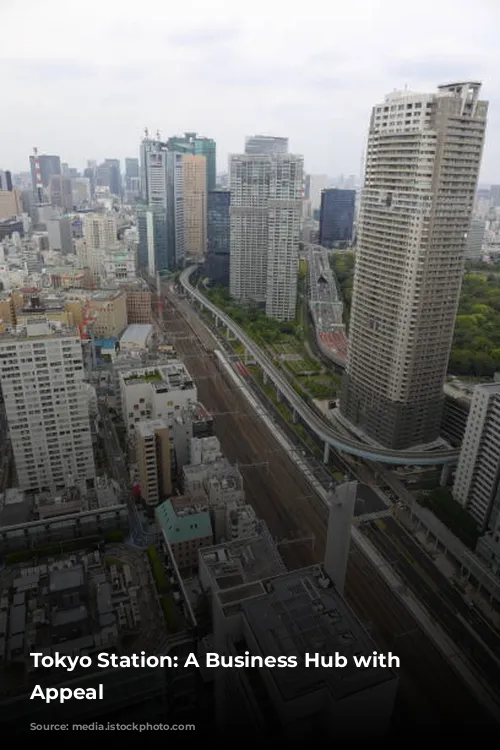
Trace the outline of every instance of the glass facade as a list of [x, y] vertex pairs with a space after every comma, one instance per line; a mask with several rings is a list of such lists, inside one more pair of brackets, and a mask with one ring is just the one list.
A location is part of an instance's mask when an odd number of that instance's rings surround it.
[[177, 151], [181, 153], [189, 153], [197, 155], [202, 155], [206, 157], [207, 192], [215, 190], [216, 184], [216, 144], [215, 140], [203, 136], [199, 136], [193, 132], [188, 132], [181, 136], [175, 136], [168, 139], [167, 146], [170, 150]]
[[355, 191], [332, 188], [323, 190], [321, 194], [320, 225], [319, 244], [327, 248], [344, 247], [352, 242], [355, 211]]
[[208, 276], [214, 283], [229, 285], [230, 241], [230, 191], [217, 190], [208, 192], [207, 205], [207, 249], [206, 272]]

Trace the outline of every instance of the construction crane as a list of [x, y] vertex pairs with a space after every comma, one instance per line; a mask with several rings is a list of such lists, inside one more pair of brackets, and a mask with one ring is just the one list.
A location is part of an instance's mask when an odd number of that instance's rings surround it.
[[37, 147], [34, 147], [33, 150], [36, 187], [38, 202], [39, 206], [43, 204], [43, 184], [41, 175], [41, 171]]

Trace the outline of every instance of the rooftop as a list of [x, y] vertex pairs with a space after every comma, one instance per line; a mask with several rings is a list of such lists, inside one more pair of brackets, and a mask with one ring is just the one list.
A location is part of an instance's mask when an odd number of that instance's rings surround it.
[[138, 380], [148, 383], [160, 382], [163, 380], [161, 372], [157, 369], [152, 369], [136, 374], [131, 374], [124, 378], [126, 385]]
[[259, 581], [264, 577], [280, 575], [286, 572], [286, 568], [278, 552], [267, 527], [264, 522], [258, 521], [255, 531], [255, 535], [248, 539], [238, 540], [206, 548], [200, 552], [200, 557], [210, 574], [214, 591], [223, 590]]
[[[338, 700], [394, 678], [395, 674], [391, 669], [378, 667], [358, 668], [351, 657], [372, 654], [376, 647], [368, 633], [326, 576], [320, 565], [284, 574], [263, 582], [266, 591], [265, 595], [245, 601], [241, 606], [262, 654], [297, 656], [300, 667], [292, 670], [272, 670], [271, 676], [285, 701], [325, 688]], [[328, 656], [337, 652], [348, 657], [348, 664], [343, 669], [305, 668], [301, 663], [305, 653], [319, 653]]]
[[131, 324], [125, 330], [120, 339], [120, 344], [139, 343], [145, 347], [148, 337], [151, 335], [153, 328], [151, 324]]
[[188, 541], [199, 538], [212, 537], [213, 533], [209, 511], [198, 511], [194, 508], [184, 508], [178, 515], [173, 506], [172, 501], [168, 500], [157, 507], [155, 512], [158, 523], [165, 534], [170, 543], [179, 543]]
[[77, 588], [83, 585], [84, 581], [83, 567], [80, 565], [75, 565], [70, 568], [65, 568], [52, 571], [50, 575], [50, 591], [53, 592], [64, 591], [70, 589]]
[[147, 382], [156, 384], [158, 388], [165, 388], [168, 390], [184, 390], [188, 388], [195, 388], [192, 378], [183, 363], [177, 360], [173, 360], [168, 363], [151, 367], [144, 367], [121, 372], [120, 377], [125, 385], [133, 385], [139, 382]]
[[232, 479], [236, 482], [241, 482], [241, 474], [237, 468], [232, 465], [226, 457], [221, 456], [212, 461], [203, 463], [185, 465], [182, 470], [185, 483], [196, 482], [200, 481], [200, 471], [207, 480], [214, 478], [221, 480], [228, 478]]
[[158, 430], [168, 428], [168, 424], [166, 420], [162, 419], [155, 419], [153, 420], [146, 420], [138, 422], [135, 427], [136, 435], [138, 434], [142, 437], [148, 437], [154, 434], [155, 431]]
[[33, 340], [44, 339], [58, 337], [78, 337], [78, 331], [76, 327], [63, 325], [55, 322], [37, 319], [33, 320], [28, 319], [25, 325], [11, 326], [7, 327], [5, 331], [0, 334], [0, 341], [22, 339], [28, 337]]
[[116, 299], [121, 296], [124, 290], [100, 290], [91, 295], [90, 300], [91, 304], [95, 302], [98, 303], [109, 301]]

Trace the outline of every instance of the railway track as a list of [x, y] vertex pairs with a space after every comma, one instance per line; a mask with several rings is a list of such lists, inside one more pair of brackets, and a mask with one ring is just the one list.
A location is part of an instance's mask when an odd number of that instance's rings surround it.
[[[287, 565], [294, 568], [322, 560], [326, 541], [325, 512], [320, 499], [284, 451], [278, 448], [275, 439], [261, 420], [255, 419], [245, 398], [222, 378], [204, 340], [205, 347], [194, 336], [185, 334], [197, 331], [197, 325], [192, 318], [189, 325], [175, 312], [165, 313], [166, 331], [178, 336], [176, 347], [180, 356], [188, 358], [186, 363], [198, 386], [199, 398], [210, 411], [214, 412], [215, 431], [221, 442], [223, 451], [231, 462], [241, 464], [247, 499], [277, 538], [299, 538], [314, 534], [315, 546], [294, 544], [280, 550]], [[491, 721], [458, 675], [419, 627], [412, 616], [387, 585], [379, 573], [359, 549], [353, 545], [349, 560], [345, 597], [373, 634], [380, 648], [399, 654], [402, 664], [398, 716], [419, 726], [461, 728], [490, 725]], [[267, 469], [251, 465], [267, 462]]]

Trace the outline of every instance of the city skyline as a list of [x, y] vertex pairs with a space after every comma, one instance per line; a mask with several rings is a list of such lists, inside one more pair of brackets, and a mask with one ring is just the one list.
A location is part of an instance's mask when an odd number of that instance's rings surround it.
[[[359, 174], [361, 154], [365, 146], [365, 125], [372, 102], [395, 87], [421, 91], [431, 90], [436, 80], [481, 80], [490, 103], [491, 134], [486, 144], [481, 182], [500, 181], [496, 171], [500, 149], [493, 136], [497, 125], [500, 97], [493, 79], [499, 56], [493, 36], [497, 11], [494, 3], [483, 0], [471, 16], [465, 3], [421, 4], [419, 20], [409, 22], [410, 9], [388, 6], [384, 14], [364, 0], [356, 0], [335, 23], [321, 5], [316, 12], [322, 22], [279, 16], [281, 38], [275, 39], [272, 7], [259, 22], [257, 13], [243, 23], [243, 10], [221, 24], [216, 7], [197, 9], [195, 24], [175, 13], [167, 25], [165, 9], [155, 10], [155, 28], [150, 29], [151, 12], [127, 21], [112, 1], [104, 10], [92, 1], [76, 27], [59, 20], [60, 38], [57, 57], [44, 44], [53, 18], [65, 19], [62, 4], [54, 0], [42, 9], [30, 6], [30, 28], [23, 26], [20, 8], [1, 9], [0, 18], [5, 37], [2, 53], [4, 70], [3, 105], [13, 116], [4, 119], [0, 128], [0, 166], [15, 171], [26, 171], [34, 144], [44, 153], [56, 153], [73, 166], [83, 167], [87, 158], [136, 156], [136, 143], [144, 128], [179, 134], [191, 128], [216, 140], [218, 147], [218, 170], [226, 168], [229, 154], [242, 152], [245, 135], [261, 132], [290, 138], [290, 152], [304, 154], [307, 173]], [[88, 47], [99, 48], [99, 65], [88, 62]], [[398, 40], [396, 28], [406, 25], [404, 39]], [[282, 54], [290, 47], [301, 51], [291, 57]], [[161, 78], [162, 98], [156, 95]], [[460, 8], [467, 9], [466, 25]]]

